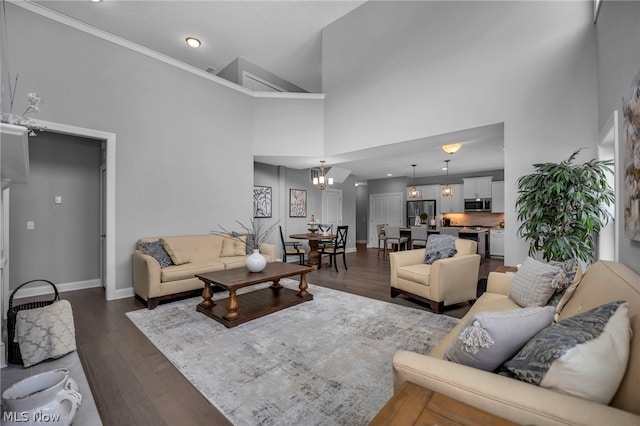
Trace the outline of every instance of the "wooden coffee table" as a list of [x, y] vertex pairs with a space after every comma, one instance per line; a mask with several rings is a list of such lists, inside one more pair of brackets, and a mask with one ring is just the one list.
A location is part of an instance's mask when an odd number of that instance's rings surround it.
[[487, 425], [500, 426], [515, 425], [517, 424], [431, 390], [407, 381], [401, 387], [386, 404], [368, 426], [399, 426], [422, 425]]
[[[307, 292], [308, 285], [306, 278], [306, 274], [314, 270], [311, 266], [271, 262], [262, 272], [254, 273], [243, 267], [195, 275], [205, 284], [202, 295], [203, 301], [197, 305], [196, 310], [212, 318], [229, 328], [236, 326], [243, 323], [313, 299], [313, 295]], [[282, 278], [290, 277], [300, 275], [299, 291], [284, 288], [279, 282]], [[270, 281], [274, 283], [270, 287], [250, 292], [240, 295], [235, 294], [241, 288]], [[218, 301], [212, 301], [212, 284], [229, 292], [229, 297]]]

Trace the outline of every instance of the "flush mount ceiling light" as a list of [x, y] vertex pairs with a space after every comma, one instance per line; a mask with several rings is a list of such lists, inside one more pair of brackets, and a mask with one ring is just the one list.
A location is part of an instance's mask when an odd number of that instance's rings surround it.
[[198, 39], [194, 37], [187, 37], [185, 40], [188, 45], [193, 48], [197, 48], [200, 47], [201, 43], [202, 42]]
[[442, 149], [445, 153], [450, 154], [454, 154], [460, 150], [462, 145], [459, 143], [456, 143], [452, 144], [442, 145]]
[[453, 193], [452, 187], [448, 184], [448, 179], [449, 161], [451, 161], [447, 159], [446, 161], [445, 159], [446, 171], [446, 177], [445, 184], [442, 188], [442, 196], [445, 197], [450, 197], [454, 194]]
[[93, 3], [97, 3], [102, 2], [102, 0], [88, 0]]
[[409, 191], [409, 195], [408, 193], [409, 198], [414, 198], [412, 199], [418, 198], [420, 197], [420, 193], [415, 186], [414, 182], [415, 180], [415, 170], [416, 164], [412, 164], [413, 169], [413, 173], [412, 186], [410, 190]]

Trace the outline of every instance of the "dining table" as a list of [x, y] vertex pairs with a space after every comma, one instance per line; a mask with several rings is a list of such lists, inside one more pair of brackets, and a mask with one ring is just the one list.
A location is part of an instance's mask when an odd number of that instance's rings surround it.
[[317, 269], [320, 264], [320, 253], [318, 249], [321, 240], [331, 240], [336, 238], [336, 234], [326, 234], [318, 232], [316, 233], [293, 234], [289, 235], [290, 238], [297, 239], [308, 240], [310, 251], [308, 257], [307, 263], [315, 269]]

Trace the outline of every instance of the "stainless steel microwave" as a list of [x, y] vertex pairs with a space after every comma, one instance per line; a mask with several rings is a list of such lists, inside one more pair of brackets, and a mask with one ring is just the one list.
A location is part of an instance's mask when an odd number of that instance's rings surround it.
[[464, 199], [464, 210], [467, 212], [487, 212], [492, 210], [491, 205], [491, 199], [483, 199]]

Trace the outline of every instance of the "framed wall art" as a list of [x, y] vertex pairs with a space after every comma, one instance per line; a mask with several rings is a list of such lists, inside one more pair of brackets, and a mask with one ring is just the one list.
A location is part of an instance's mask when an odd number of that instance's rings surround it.
[[253, 200], [254, 218], [272, 218], [272, 188], [265, 186], [254, 186], [253, 195]]
[[307, 191], [299, 189], [290, 189], [290, 208], [289, 217], [307, 217], [307, 210], [306, 199]]
[[623, 100], [624, 126], [625, 150], [625, 157], [623, 165], [624, 195], [624, 212], [625, 234], [628, 238], [636, 241], [640, 241], [640, 133], [640, 71], [633, 80], [629, 92], [629, 97]]

